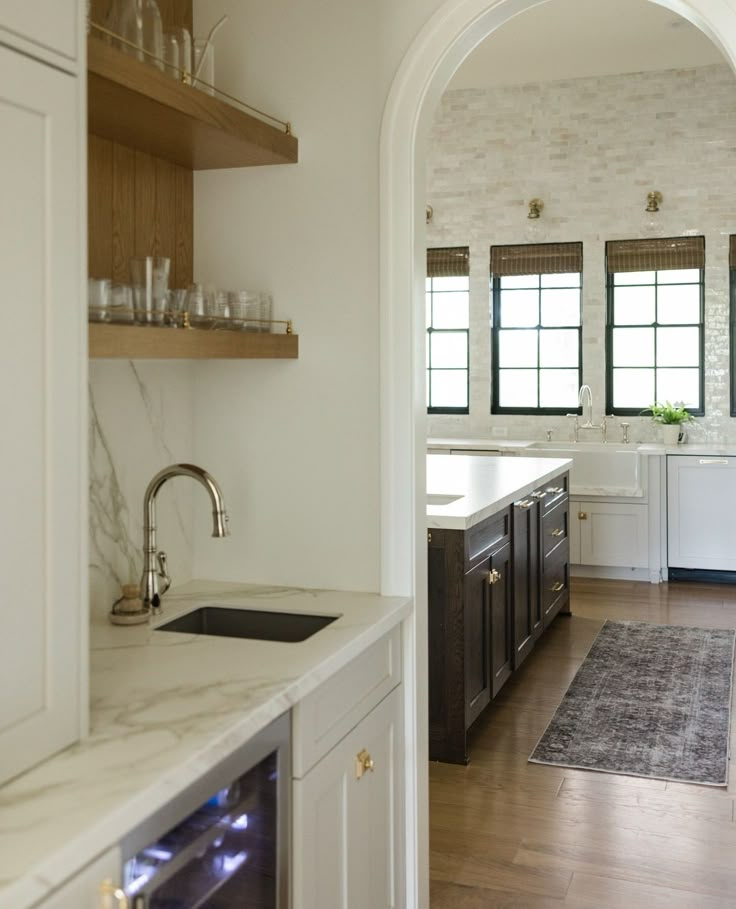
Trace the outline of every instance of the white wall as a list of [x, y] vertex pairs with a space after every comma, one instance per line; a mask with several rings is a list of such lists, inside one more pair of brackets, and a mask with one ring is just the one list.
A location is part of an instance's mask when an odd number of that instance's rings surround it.
[[[216, 38], [216, 83], [225, 90], [292, 123], [300, 144], [299, 165], [197, 174], [195, 178], [195, 276], [228, 287], [264, 288], [273, 291], [276, 318], [292, 318], [300, 339], [300, 359], [290, 362], [206, 363], [196, 366], [196, 459], [219, 479], [228, 503], [232, 536], [196, 553], [197, 575], [300, 585], [375, 590], [379, 587], [379, 493], [378, 137], [384, 100], [393, 74], [420, 10], [417, 4], [386, 5], [402, 22], [389, 29], [374, 4], [353, 0], [285, 0], [275, 3], [209, 1], [196, 5], [195, 32], [204, 33], [226, 10], [230, 19]], [[197, 522], [206, 521], [206, 504], [195, 503]]]
[[[728, 332], [728, 234], [736, 231], [732, 211], [733, 149], [736, 144], [736, 87], [732, 70], [725, 64], [692, 69], [446, 92], [434, 122], [427, 165], [427, 199], [435, 209], [426, 244], [471, 246], [471, 414], [429, 417], [429, 436], [458, 435], [477, 437], [544, 438], [545, 429], [552, 428], [557, 438], [569, 438], [570, 426], [564, 417], [490, 416], [489, 380], [490, 352], [488, 270], [490, 244], [558, 241], [584, 241], [583, 378], [593, 389], [595, 423], [602, 417], [605, 398], [605, 298], [604, 243], [609, 239], [641, 237], [647, 191], [657, 188], [665, 197], [660, 210], [661, 235], [704, 234], [706, 239], [706, 414], [689, 433], [693, 441], [736, 441], [736, 421], [729, 417]], [[528, 237], [527, 203], [535, 195], [546, 203], [535, 238]], [[645, 418], [628, 418], [634, 439], [658, 439], [658, 429]]]

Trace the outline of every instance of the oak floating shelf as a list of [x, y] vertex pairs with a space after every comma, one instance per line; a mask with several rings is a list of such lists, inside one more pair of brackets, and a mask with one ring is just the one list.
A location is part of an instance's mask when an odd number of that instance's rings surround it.
[[294, 136], [192, 86], [182, 84], [154, 67], [143, 63], [95, 37], [88, 37], [88, 129], [91, 134], [141, 150], [190, 170], [199, 170], [294, 163], [298, 160], [298, 141]]
[[120, 325], [100, 323], [89, 323], [89, 354], [90, 358], [159, 359], [296, 359], [298, 355], [298, 335], [236, 331], [214, 331], [199, 329], [180, 329], [165, 327]]

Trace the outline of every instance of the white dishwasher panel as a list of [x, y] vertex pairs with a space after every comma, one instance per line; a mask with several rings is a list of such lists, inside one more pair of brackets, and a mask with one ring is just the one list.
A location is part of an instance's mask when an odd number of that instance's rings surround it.
[[720, 456], [677, 456], [667, 457], [668, 519], [668, 566], [674, 567], [715, 570], [736, 570], [736, 457]]

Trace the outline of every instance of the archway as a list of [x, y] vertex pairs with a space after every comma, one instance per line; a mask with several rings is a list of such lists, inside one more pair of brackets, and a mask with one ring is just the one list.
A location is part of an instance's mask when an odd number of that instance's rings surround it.
[[[406, 783], [409, 794], [408, 876], [418, 881], [418, 890], [410, 893], [410, 905], [427, 906], [426, 879], [427, 830], [426, 777], [427, 756], [426, 687], [427, 669], [425, 497], [425, 404], [423, 394], [424, 305], [423, 301], [425, 178], [422, 164], [432, 115], [441, 95], [458, 66], [479, 43], [512, 18], [551, 0], [447, 0], [420, 32], [404, 58], [388, 97], [381, 130], [381, 374], [382, 446], [382, 593], [415, 595], [415, 617], [405, 643], [407, 698], [406, 732], [410, 747], [416, 747], [417, 764], [407, 769]], [[707, 35], [733, 67], [736, 63], [736, 8], [724, 0], [649, 0], [685, 18]]]

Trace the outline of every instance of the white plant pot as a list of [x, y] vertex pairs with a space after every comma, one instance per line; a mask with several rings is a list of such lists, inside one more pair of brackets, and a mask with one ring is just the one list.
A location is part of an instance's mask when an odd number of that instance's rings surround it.
[[667, 446], [675, 445], [678, 443], [681, 430], [681, 426], [678, 424], [662, 424], [662, 429], [663, 443]]

